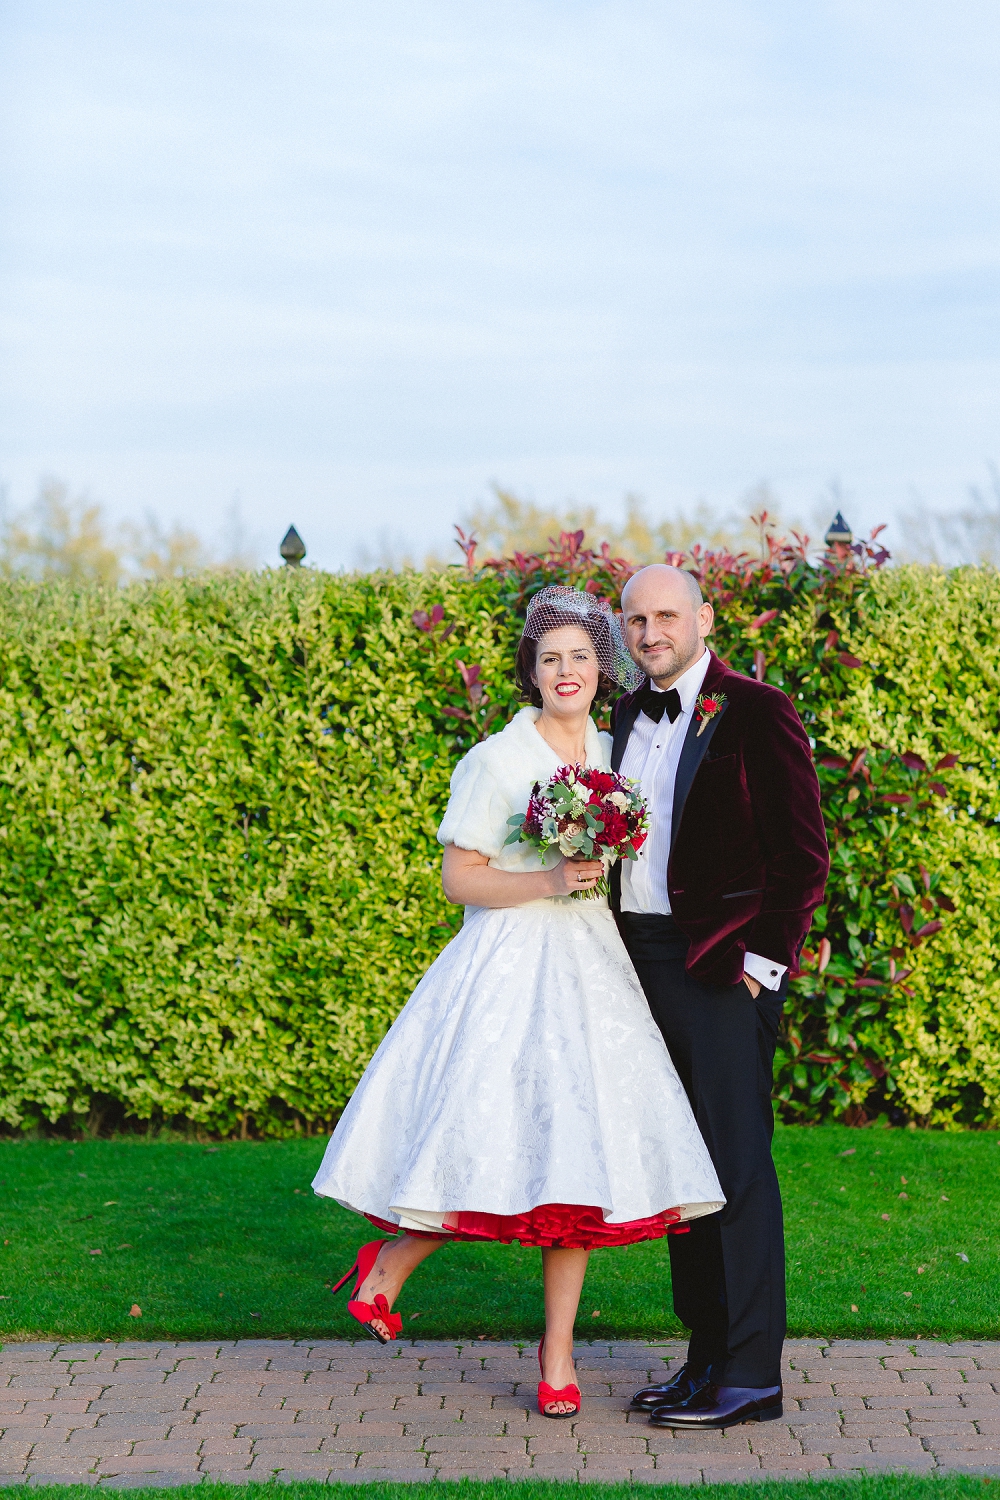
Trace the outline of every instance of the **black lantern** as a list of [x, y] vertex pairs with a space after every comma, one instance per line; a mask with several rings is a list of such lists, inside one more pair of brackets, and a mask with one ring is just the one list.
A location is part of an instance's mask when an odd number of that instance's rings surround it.
[[828, 548], [838, 545], [849, 547], [853, 541], [853, 532], [843, 517], [842, 513], [838, 511], [825, 535], [824, 539]]
[[298, 567], [306, 554], [306, 547], [293, 524], [288, 529], [281, 542], [279, 550], [282, 557], [287, 565]]

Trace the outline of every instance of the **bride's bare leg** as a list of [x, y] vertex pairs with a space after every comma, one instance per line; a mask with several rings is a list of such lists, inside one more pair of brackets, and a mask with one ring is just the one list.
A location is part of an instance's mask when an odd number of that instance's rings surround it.
[[[545, 1340], [542, 1352], [543, 1378], [556, 1390], [577, 1382], [572, 1358], [574, 1325], [590, 1252], [582, 1249], [542, 1249], [546, 1326]], [[555, 1402], [545, 1409], [562, 1413], [571, 1409], [571, 1403]]]
[[[385, 1295], [391, 1311], [395, 1300], [407, 1278], [417, 1266], [445, 1242], [441, 1240], [405, 1235], [400, 1238], [385, 1241], [368, 1277], [357, 1293], [357, 1299], [372, 1305], [377, 1294]], [[376, 1318], [372, 1325], [385, 1336], [389, 1333], [384, 1323]]]

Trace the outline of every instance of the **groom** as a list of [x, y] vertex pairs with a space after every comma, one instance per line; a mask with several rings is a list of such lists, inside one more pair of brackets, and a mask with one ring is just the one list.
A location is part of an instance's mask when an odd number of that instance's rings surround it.
[[787, 982], [823, 891], [829, 865], [818, 784], [805, 731], [788, 695], [727, 669], [704, 645], [714, 616], [691, 573], [658, 564], [638, 570], [623, 590], [622, 607], [629, 650], [648, 682], [614, 706], [612, 765], [643, 785], [651, 831], [638, 859], [614, 867], [612, 901], [624, 942], [689, 1098], [727, 1199], [725, 1208], [669, 1236], [674, 1310], [691, 1331], [687, 1360], [672, 1382], [637, 1392], [632, 1409], [649, 1411], [652, 1425], [697, 1430], [782, 1415], [780, 1361], [785, 1328], [784, 1244], [780, 1191], [771, 1155], [773, 1055]]

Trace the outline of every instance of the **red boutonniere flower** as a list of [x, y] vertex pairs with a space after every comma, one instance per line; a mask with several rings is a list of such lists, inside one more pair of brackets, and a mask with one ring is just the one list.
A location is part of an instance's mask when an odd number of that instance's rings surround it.
[[709, 722], [720, 713], [727, 700], [725, 693], [717, 693], [713, 694], [702, 694], [697, 698], [695, 706], [695, 717], [698, 724], [697, 737], [701, 735]]

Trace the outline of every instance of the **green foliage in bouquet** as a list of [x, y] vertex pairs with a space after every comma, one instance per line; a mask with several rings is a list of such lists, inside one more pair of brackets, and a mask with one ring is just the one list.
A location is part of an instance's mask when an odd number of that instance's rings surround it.
[[[572, 533], [543, 554], [478, 563], [468, 538], [464, 570], [342, 577], [302, 570], [167, 581], [125, 589], [0, 582], [0, 1120], [17, 1129], [50, 1122], [185, 1121], [209, 1132], [279, 1135], [325, 1127], [343, 1106], [368, 1058], [417, 981], [462, 918], [442, 897], [435, 834], [455, 762], [475, 740], [502, 727], [517, 706], [512, 660], [527, 597], [551, 581], [616, 598], [631, 566]], [[1000, 986], [994, 928], [1000, 888], [996, 746], [1000, 661], [1000, 581], [992, 570], [887, 569], [875, 543], [810, 565], [801, 546], [766, 538], [761, 559], [695, 551], [679, 560], [697, 572], [719, 615], [713, 647], [733, 665], [790, 693], [815, 744], [834, 862], [828, 892], [792, 983], [776, 1085], [786, 1119], [857, 1118], [888, 1108], [940, 1125], [1000, 1120]]]

